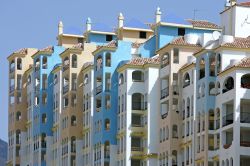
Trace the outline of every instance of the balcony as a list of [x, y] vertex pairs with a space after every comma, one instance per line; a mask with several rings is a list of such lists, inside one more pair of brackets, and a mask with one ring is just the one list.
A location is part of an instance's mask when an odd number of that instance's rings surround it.
[[163, 99], [169, 96], [169, 87], [162, 89], [161, 92], [161, 99]]
[[223, 125], [222, 123], [223, 127], [229, 125], [233, 123], [233, 113], [226, 115], [223, 117]]
[[143, 147], [131, 147], [131, 151], [142, 152], [143, 152]]
[[162, 113], [161, 118], [164, 119], [167, 117], [168, 113], [168, 112], [163, 114]]
[[63, 67], [63, 72], [69, 69], [69, 64], [65, 65]]
[[240, 122], [243, 123], [250, 123], [250, 112], [241, 112], [240, 115]]
[[15, 85], [11, 85], [9, 89], [10, 93], [12, 93], [15, 89]]
[[138, 110], [142, 111], [147, 109], [146, 104], [148, 103], [144, 102], [132, 102], [132, 110]]
[[67, 93], [69, 90], [69, 85], [65, 85], [63, 88], [63, 94]]
[[102, 85], [100, 85], [96, 87], [96, 95], [102, 92]]

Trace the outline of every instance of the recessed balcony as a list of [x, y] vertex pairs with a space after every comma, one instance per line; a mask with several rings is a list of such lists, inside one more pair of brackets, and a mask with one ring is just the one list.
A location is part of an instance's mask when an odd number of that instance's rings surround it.
[[167, 87], [161, 90], [161, 99], [163, 99], [169, 96], [169, 87]]

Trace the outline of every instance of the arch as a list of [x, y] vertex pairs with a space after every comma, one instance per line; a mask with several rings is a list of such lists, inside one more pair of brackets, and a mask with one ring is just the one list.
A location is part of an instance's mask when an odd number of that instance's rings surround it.
[[205, 83], [203, 82], [201, 86], [201, 96], [204, 97], [205, 95]]
[[88, 74], [85, 74], [84, 79], [84, 85], [88, 84], [89, 80], [89, 78]]
[[21, 130], [19, 129], [17, 130], [16, 131], [16, 144], [21, 144]]
[[209, 95], [216, 95], [215, 83], [214, 82], [210, 82], [209, 85]]
[[111, 65], [111, 53], [109, 52], [108, 51], [105, 55], [105, 65], [108, 67], [112, 66]]
[[58, 81], [58, 77], [56, 73], [54, 76], [54, 83], [55, 85]]
[[185, 100], [183, 99], [182, 108], [183, 110], [182, 115], [183, 121], [185, 118]]
[[178, 127], [175, 123], [172, 127], [172, 138], [178, 138]]
[[230, 161], [230, 166], [233, 166], [233, 158], [231, 156]]
[[216, 62], [217, 66], [217, 72], [218, 74], [221, 70], [221, 54], [219, 54], [221, 53], [217, 54], [217, 64]]
[[169, 64], [169, 61], [170, 57], [168, 52], [166, 53], [165, 54], [161, 56], [161, 68], [163, 68]]
[[102, 68], [102, 62], [103, 64], [102, 60], [102, 56], [98, 56], [96, 60], [96, 70], [98, 70]]
[[187, 99], [186, 108], [187, 112], [186, 110], [187, 114], [187, 118], [190, 117], [190, 98], [188, 97]]
[[226, 159], [226, 166], [229, 166], [229, 161], [230, 160]]
[[174, 150], [172, 152], [172, 165], [176, 165], [177, 166], [177, 152], [178, 151]]
[[184, 88], [190, 85], [190, 76], [188, 72], [184, 74], [183, 84], [183, 88]]
[[42, 67], [43, 69], [47, 69], [47, 57], [45, 55], [42, 60]]
[[71, 126], [76, 126], [77, 122], [76, 116], [74, 115], [72, 115], [71, 118]]
[[215, 63], [215, 55], [213, 52], [211, 56], [210, 54], [209, 61], [209, 75], [213, 77], [214, 75], [215, 77], [215, 66], [216, 68]]
[[21, 120], [21, 112], [19, 110], [16, 114], [16, 120], [19, 121]]
[[211, 109], [209, 111], [209, 130], [214, 130], [214, 119], [215, 121], [214, 116], [214, 111], [215, 110]]
[[220, 84], [219, 80], [216, 84], [216, 95], [220, 94], [220, 90], [221, 92], [220, 88]]
[[137, 71], [133, 71], [132, 74], [132, 81], [135, 82], [143, 82], [144, 78], [144, 75], [142, 71], [136, 70]]
[[166, 140], [168, 140], [169, 136], [169, 129], [167, 125], [166, 130]]
[[17, 60], [17, 70], [22, 70], [22, 60], [23, 59], [19, 58]]
[[124, 82], [124, 77], [122, 72], [119, 76], [119, 85], [122, 85]]
[[75, 54], [73, 54], [71, 58], [72, 62], [72, 68], [77, 68], [77, 55]]
[[40, 68], [40, 59], [38, 57], [35, 61], [35, 71], [38, 71]]
[[163, 141], [165, 141], [166, 135], [166, 130], [164, 126], [163, 129], [163, 134], [162, 138], [163, 136]]
[[201, 79], [205, 77], [205, 60], [203, 57], [199, 62], [199, 79]]
[[105, 119], [105, 130], [108, 131], [110, 130], [110, 120], [109, 119]]
[[110, 142], [109, 141], [105, 141], [104, 146], [104, 158], [108, 159], [107, 158], [109, 159], [110, 157]]
[[72, 136], [70, 141], [71, 143], [71, 152], [75, 153], [76, 151], [76, 137], [74, 136]]
[[223, 159], [222, 164], [222, 166], [225, 166], [225, 163]]
[[241, 87], [243, 88], [250, 89], [250, 74], [246, 74], [242, 76], [241, 79]]
[[234, 89], [234, 79], [230, 76], [231, 77], [226, 78], [223, 85], [223, 89], [222, 92], [225, 93], [228, 91], [229, 91], [233, 89]]
[[132, 110], [144, 110], [144, 95], [140, 93], [136, 93], [132, 94]]

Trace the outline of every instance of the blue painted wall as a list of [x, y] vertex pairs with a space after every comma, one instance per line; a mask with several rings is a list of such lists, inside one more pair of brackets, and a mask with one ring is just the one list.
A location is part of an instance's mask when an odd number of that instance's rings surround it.
[[[102, 45], [107, 43], [111, 41], [106, 41], [106, 36], [107, 35], [103, 34], [89, 33], [88, 36], [88, 40], [87, 42], [91, 43], [95, 43], [97, 45]], [[116, 35], [113, 35], [113, 40], [117, 39], [116, 38]]]

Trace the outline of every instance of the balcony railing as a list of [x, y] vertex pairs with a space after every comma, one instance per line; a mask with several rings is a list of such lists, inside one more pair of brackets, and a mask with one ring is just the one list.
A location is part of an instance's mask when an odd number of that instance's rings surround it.
[[131, 151], [138, 151], [142, 152], [143, 151], [143, 147], [131, 147]]
[[65, 85], [63, 88], [63, 94], [67, 93], [69, 90], [69, 85]]
[[240, 141], [240, 146], [245, 147], [250, 147], [250, 141]]
[[233, 123], [233, 113], [226, 115], [223, 117], [223, 127], [229, 125]]
[[169, 87], [162, 89], [161, 92], [161, 99], [163, 99], [167, 97], [168, 95], [169, 97]]
[[102, 85], [100, 85], [96, 87], [96, 95], [102, 92]]
[[243, 123], [250, 123], [250, 112], [240, 112], [240, 122]]
[[169, 112], [162, 114], [161, 117], [163, 119], [167, 117], [168, 113]]
[[10, 68], [10, 73], [14, 72], [15, 70], [15, 66], [14, 66]]
[[143, 127], [143, 126], [142, 122], [137, 122], [139, 123], [133, 122], [132, 121], [132, 125], [131, 123], [132, 127]]
[[148, 102], [132, 102], [132, 110], [146, 110], [147, 109], [147, 105], [146, 107], [147, 103]]
[[11, 85], [9, 90], [11, 94], [14, 90], [15, 88], [15, 85]]

